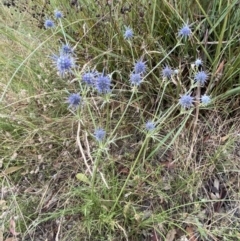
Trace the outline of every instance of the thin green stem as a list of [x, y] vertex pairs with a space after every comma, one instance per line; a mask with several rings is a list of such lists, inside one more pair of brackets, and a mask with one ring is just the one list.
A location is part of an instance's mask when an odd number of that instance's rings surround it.
[[96, 159], [94, 163], [94, 165], [91, 184], [92, 193], [94, 192], [94, 188], [95, 184], [94, 186], [95, 183], [97, 170], [101, 159], [101, 155], [102, 149], [100, 147], [102, 143], [99, 143], [99, 147], [96, 155]]
[[132, 175], [133, 171], [135, 168], [143, 151], [144, 150], [147, 143], [150, 137], [151, 136], [146, 136], [146, 137], [143, 143], [139, 152], [138, 151], [138, 155], [135, 160], [125, 181], [122, 188], [121, 189], [119, 194], [111, 210], [111, 212], [113, 212], [118, 203], [120, 198], [122, 195], [123, 191], [124, 191], [129, 180]]
[[157, 2], [158, 1], [154, 0], [153, 7], [152, 21], [151, 24], [151, 35], [153, 35], [153, 31], [155, 22], [156, 8], [156, 4]]
[[134, 95], [134, 91], [133, 90], [130, 98], [124, 111], [120, 119], [116, 125], [114, 129], [111, 134], [112, 137], [116, 131], [121, 123], [130, 105], [132, 101], [132, 99]]
[[64, 37], [65, 43], [66, 45], [67, 43], [66, 33], [65, 33], [61, 19], [59, 19], [61, 30]]

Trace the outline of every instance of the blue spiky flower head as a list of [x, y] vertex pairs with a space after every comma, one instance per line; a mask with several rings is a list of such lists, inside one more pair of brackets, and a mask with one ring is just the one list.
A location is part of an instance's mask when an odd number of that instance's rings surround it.
[[63, 18], [63, 13], [61, 11], [57, 10], [55, 10], [54, 13], [56, 19], [60, 19]]
[[96, 89], [98, 93], [102, 94], [106, 94], [110, 92], [111, 91], [110, 86], [111, 88], [111, 80], [109, 76], [105, 75], [104, 74], [103, 72], [102, 74], [100, 74], [96, 77], [95, 86]]
[[162, 70], [162, 75], [165, 79], [166, 78], [170, 79], [173, 73], [173, 71], [167, 64]]
[[74, 52], [74, 51], [70, 44], [66, 43], [68, 44], [63, 44], [60, 51], [62, 54], [73, 54]]
[[103, 141], [104, 137], [105, 139], [106, 131], [102, 128], [96, 128], [94, 132], [94, 136], [97, 141], [99, 142]]
[[189, 107], [193, 106], [193, 102], [194, 98], [189, 94], [185, 94], [184, 96], [183, 94], [179, 100], [180, 105], [184, 108], [186, 109], [187, 108], [191, 108]]
[[209, 96], [205, 94], [201, 96], [201, 100], [202, 104], [206, 105], [210, 103], [211, 101], [211, 100], [210, 96]]
[[143, 60], [139, 60], [135, 63], [134, 68], [135, 75], [136, 74], [145, 73], [146, 71], [147, 65], [146, 67], [146, 62], [142, 61]]
[[68, 103], [70, 108], [76, 108], [80, 105], [81, 101], [81, 98], [79, 94], [77, 93], [72, 93], [72, 95], [71, 93], [67, 99], [67, 103]]
[[155, 123], [154, 122], [149, 120], [149, 121], [146, 122], [145, 127], [147, 131], [153, 131], [155, 128]]
[[55, 27], [55, 26], [54, 22], [50, 19], [49, 19], [45, 20], [45, 21], [44, 25], [46, 29]]
[[129, 40], [133, 38], [133, 30], [129, 27], [125, 27], [125, 31], [123, 35], [124, 37], [124, 39]]
[[142, 81], [142, 77], [140, 73], [131, 73], [130, 76], [130, 82], [132, 85], [139, 86]]
[[197, 67], [202, 66], [202, 60], [199, 58], [198, 57], [195, 61], [195, 64]]
[[200, 71], [196, 73], [194, 78], [196, 82], [202, 84], [200, 85], [204, 85], [208, 78], [208, 74], [204, 71]]
[[64, 77], [66, 73], [70, 73], [75, 66], [75, 60], [71, 55], [65, 54], [60, 53], [60, 55], [53, 55], [52, 58], [53, 61], [55, 66], [56, 66], [58, 72], [61, 77]]
[[82, 81], [86, 84], [90, 86], [93, 86], [94, 85], [96, 81], [96, 77], [97, 77], [99, 73], [96, 71], [89, 71], [82, 74]]
[[190, 26], [188, 24], [184, 24], [182, 28], [179, 30], [178, 34], [180, 37], [184, 37], [185, 38], [190, 37], [190, 36], [192, 32]]

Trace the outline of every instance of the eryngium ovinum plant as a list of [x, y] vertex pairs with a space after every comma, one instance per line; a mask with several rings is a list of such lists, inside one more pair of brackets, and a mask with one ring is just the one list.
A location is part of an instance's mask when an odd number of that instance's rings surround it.
[[[206, 92], [206, 86], [210, 75], [200, 57], [196, 58], [188, 70], [188, 82], [181, 79], [182, 69], [169, 63], [169, 58], [171, 54], [192, 39], [192, 26], [186, 23], [180, 28], [176, 37], [176, 44], [153, 66], [151, 60], [151, 53], [135, 53], [134, 39], [137, 35], [133, 27], [120, 26], [120, 31], [115, 34], [122, 35], [123, 44], [131, 54], [130, 65], [116, 59], [116, 66], [127, 66], [121, 70], [129, 69], [127, 73], [117, 69], [108, 74], [107, 52], [105, 66], [96, 61], [99, 56], [93, 56], [93, 60], [87, 62], [81, 66], [78, 62], [78, 45], [72, 46], [61, 20], [64, 14], [56, 9], [55, 14], [56, 23], [50, 19], [46, 20], [45, 25], [46, 31], [54, 31], [54, 29], [61, 29], [64, 41], [59, 47], [59, 52], [52, 54], [50, 58], [56, 71], [57, 76], [69, 84], [69, 90], [65, 90], [66, 96], [62, 98], [65, 99], [66, 106], [77, 122], [76, 140], [86, 169], [81, 171], [77, 177], [91, 186], [90, 190], [92, 197], [98, 192], [99, 183], [103, 184], [106, 189], [111, 189], [112, 181], [108, 179], [109, 163], [111, 163], [115, 150], [123, 148], [119, 145], [129, 139], [128, 148], [133, 149], [132, 162], [125, 178], [118, 180], [119, 184], [109, 212], [113, 213], [117, 209], [126, 191], [130, 181], [138, 167], [144, 168], [146, 164], [163, 145], [169, 147], [173, 144], [176, 128], [163, 138], [160, 134], [168, 118], [179, 118], [180, 122], [178, 130], [182, 129], [195, 110], [197, 118], [200, 110], [212, 102], [210, 94]], [[159, 83], [158, 93], [155, 105], [154, 110], [148, 110], [144, 108], [144, 91], [149, 89], [153, 76], [158, 79]], [[163, 100], [168, 99], [165, 92], [170, 85], [177, 89], [177, 96], [169, 98], [167, 109], [163, 110]], [[134, 149], [134, 145], [140, 141], [138, 148]], [[139, 135], [139, 140], [134, 139], [133, 135]], [[86, 155], [83, 145], [87, 145], [87, 153]], [[81, 139], [82, 135], [87, 138], [87, 142]], [[186, 116], [185, 120], [182, 116]]]

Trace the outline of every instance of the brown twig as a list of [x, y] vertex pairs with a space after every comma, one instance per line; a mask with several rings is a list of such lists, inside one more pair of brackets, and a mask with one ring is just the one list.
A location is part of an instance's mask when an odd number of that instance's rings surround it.
[[196, 109], [195, 118], [192, 129], [192, 133], [193, 133], [192, 137], [192, 141], [190, 149], [190, 152], [187, 159], [189, 161], [191, 159], [193, 151], [194, 151], [194, 147], [197, 139], [198, 133], [197, 128], [196, 130], [197, 126], [199, 117], [199, 112], [200, 96], [201, 88], [200, 83], [198, 83], [197, 90], [196, 99], [196, 103], [195, 105]]
[[80, 140], [80, 120], [78, 123], [77, 136], [76, 140], [77, 138], [77, 143], [80, 151], [82, 155], [83, 159], [88, 171], [92, 177], [92, 172], [87, 162], [87, 160], [82, 147]]

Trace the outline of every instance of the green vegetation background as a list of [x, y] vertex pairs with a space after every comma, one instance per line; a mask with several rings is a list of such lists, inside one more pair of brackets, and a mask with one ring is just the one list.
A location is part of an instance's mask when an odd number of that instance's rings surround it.
[[[1, 185], [0, 216], [0, 239], [6, 240], [12, 237], [21, 240], [110, 240], [239, 240], [239, 148], [240, 60], [239, 35], [240, 17], [239, 0], [195, 0], [191, 1], [157, 0], [149, 1], [145, 0], [73, 1], [19, 1], [1, 1], [0, 6], [0, 150]], [[180, 95], [192, 88], [192, 96], [196, 94], [197, 89], [192, 87], [193, 62], [200, 57], [203, 61], [205, 70], [209, 73], [208, 84], [201, 90], [213, 97], [209, 106], [196, 106], [190, 110], [182, 111], [178, 103]], [[81, 73], [92, 67], [111, 73], [114, 91], [109, 101], [86, 89], [81, 83]], [[65, 40], [63, 32], [71, 45], [75, 47], [78, 68], [75, 75], [59, 78], [49, 56], [58, 52]], [[140, 57], [147, 61], [148, 73], [137, 92], [133, 93], [129, 81], [129, 75], [133, 65]], [[69, 92], [82, 92], [86, 105], [76, 115], [69, 110], [65, 101]], [[46, 18], [52, 18], [55, 8], [63, 12], [62, 28], [56, 23], [56, 28], [45, 30], [43, 25]], [[161, 76], [161, 71], [165, 64], [180, 70], [180, 75], [167, 82]], [[93, 129], [100, 125], [107, 129], [107, 140], [100, 145], [94, 142]], [[192, 37], [184, 41], [178, 38], [178, 32], [184, 23], [191, 24]], [[143, 131], [147, 119], [154, 119], [157, 123], [157, 129], [152, 135]], [[130, 42], [123, 39], [124, 26], [132, 27], [135, 38]], [[96, 171], [91, 176], [88, 168]]]

